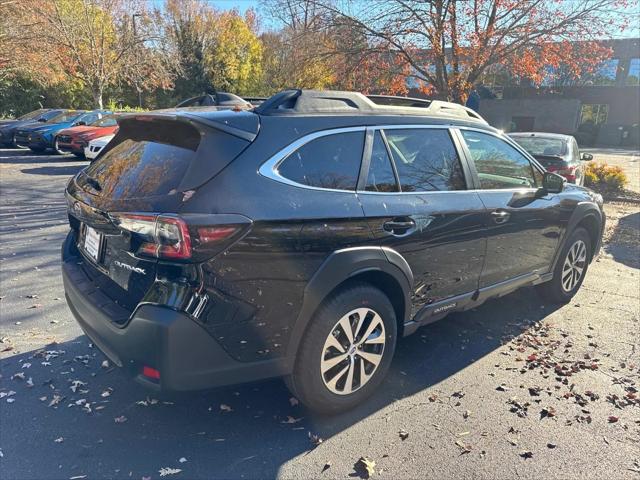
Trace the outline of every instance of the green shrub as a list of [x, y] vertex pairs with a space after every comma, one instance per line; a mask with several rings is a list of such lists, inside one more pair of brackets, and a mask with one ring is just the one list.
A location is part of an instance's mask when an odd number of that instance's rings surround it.
[[146, 109], [139, 107], [132, 107], [127, 105], [123, 105], [121, 102], [117, 102], [113, 100], [110, 100], [105, 107], [106, 110], [122, 112], [137, 112], [146, 111]]
[[618, 193], [622, 191], [628, 183], [628, 179], [621, 167], [609, 165], [605, 163], [590, 163], [587, 168], [585, 174], [585, 185], [592, 189], [601, 193], [610, 195]]

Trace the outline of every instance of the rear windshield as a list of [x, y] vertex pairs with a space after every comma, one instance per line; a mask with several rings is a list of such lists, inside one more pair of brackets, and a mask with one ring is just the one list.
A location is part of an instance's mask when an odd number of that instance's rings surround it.
[[135, 125], [130, 125], [118, 136], [119, 142], [85, 170], [85, 174], [97, 181], [101, 187], [97, 195], [114, 199], [138, 198], [175, 193], [190, 164], [195, 157], [200, 138], [198, 131], [189, 125], [169, 122], [156, 122], [152, 125], [137, 121]]
[[566, 150], [566, 143], [561, 139], [546, 137], [525, 137], [516, 136], [511, 137], [530, 154], [536, 156], [561, 156], [565, 154]]
[[106, 127], [113, 126], [117, 125], [116, 115], [107, 115], [100, 119], [99, 119], [91, 124], [91, 126], [102, 127]]

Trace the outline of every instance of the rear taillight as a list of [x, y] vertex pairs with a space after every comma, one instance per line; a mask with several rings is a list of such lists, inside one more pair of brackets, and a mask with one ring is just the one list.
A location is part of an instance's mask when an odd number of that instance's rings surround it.
[[560, 168], [554, 165], [547, 167], [547, 171], [555, 173], [564, 177], [570, 182], [575, 182], [577, 166], [569, 166], [564, 168]]
[[210, 225], [219, 220], [227, 221], [230, 216], [225, 215], [220, 218], [215, 215], [191, 215], [186, 219], [180, 216], [161, 214], [135, 214], [124, 213], [110, 215], [113, 223], [123, 230], [130, 232], [139, 242], [131, 242], [134, 247], [134, 254], [168, 260], [199, 260], [213, 256], [229, 245], [229, 241], [239, 238], [241, 232], [246, 231], [251, 221], [245, 217], [235, 215], [231, 217], [238, 222], [233, 224]]

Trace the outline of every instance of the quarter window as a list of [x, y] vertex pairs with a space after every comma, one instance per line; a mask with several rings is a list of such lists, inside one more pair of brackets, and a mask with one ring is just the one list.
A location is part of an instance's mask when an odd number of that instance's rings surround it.
[[288, 156], [278, 167], [279, 174], [285, 178], [300, 184], [314, 187], [344, 190], [355, 190], [359, 172], [364, 142], [364, 131], [326, 135], [310, 141]]
[[394, 172], [390, 160], [387, 149], [381, 135], [380, 131], [376, 131], [373, 144], [366, 187], [366, 191], [383, 192], [397, 192], [398, 188]]
[[390, 129], [385, 131], [386, 138], [395, 164], [402, 191], [412, 192], [461, 190], [466, 188], [463, 171], [453, 143], [447, 130], [431, 129]]
[[474, 131], [462, 130], [462, 135], [468, 147], [472, 159], [476, 168], [482, 189], [497, 189], [534, 188], [537, 184], [534, 168], [526, 157], [513, 147], [504, 141], [492, 135]]

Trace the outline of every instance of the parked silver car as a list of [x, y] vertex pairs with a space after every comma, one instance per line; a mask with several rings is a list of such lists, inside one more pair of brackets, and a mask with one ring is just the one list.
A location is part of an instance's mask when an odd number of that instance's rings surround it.
[[560, 175], [566, 178], [568, 182], [580, 185], [584, 184], [585, 161], [590, 161], [594, 157], [588, 153], [580, 153], [578, 145], [574, 137], [569, 135], [538, 132], [518, 132], [508, 134], [514, 140], [536, 159], [549, 171]]

